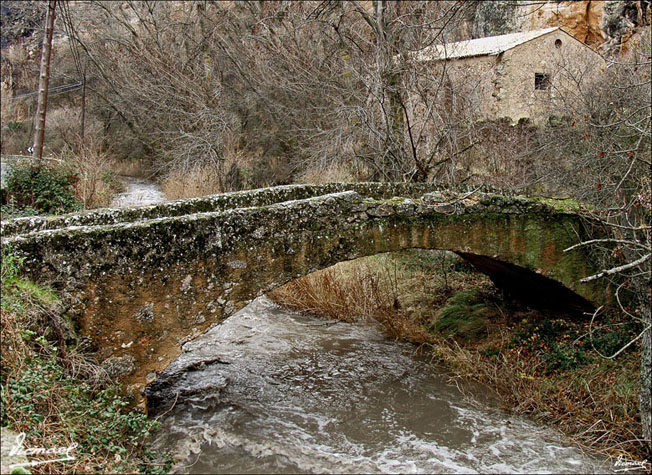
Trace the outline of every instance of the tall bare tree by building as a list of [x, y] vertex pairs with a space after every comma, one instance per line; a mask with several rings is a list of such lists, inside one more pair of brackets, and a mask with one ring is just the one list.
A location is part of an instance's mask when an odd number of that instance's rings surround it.
[[[641, 344], [641, 385], [640, 402], [643, 444], [651, 455], [652, 423], [652, 325], [651, 316], [652, 196], [650, 175], [651, 121], [651, 67], [648, 31], [644, 33], [643, 48], [611, 61], [605, 77], [588, 89], [579, 89], [573, 96], [567, 95], [568, 114], [563, 126], [552, 129], [545, 142], [547, 149], [546, 155], [556, 162], [544, 178], [551, 186], [569, 193], [588, 205], [584, 210], [589, 224], [596, 230], [594, 237], [567, 250], [572, 253], [575, 248], [590, 249], [603, 270], [587, 277], [582, 281], [601, 279], [610, 282], [615, 291], [615, 301], [626, 316], [639, 323], [641, 331], [630, 344]], [[621, 353], [620, 349], [616, 354], [603, 356], [611, 359]], [[569, 69], [566, 74], [577, 74]], [[599, 311], [595, 316], [597, 321], [600, 316]]]

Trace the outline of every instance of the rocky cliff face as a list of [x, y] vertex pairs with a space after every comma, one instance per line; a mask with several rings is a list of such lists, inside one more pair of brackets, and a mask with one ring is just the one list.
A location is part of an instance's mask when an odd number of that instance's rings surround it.
[[559, 26], [578, 39], [591, 46], [612, 50], [619, 48], [626, 49], [629, 41], [636, 33], [639, 28], [650, 25], [650, 0], [571, 1], [545, 0], [528, 2], [509, 0], [502, 0], [493, 2], [481, 2], [477, 5], [473, 18], [472, 36], [476, 38], [555, 26]]

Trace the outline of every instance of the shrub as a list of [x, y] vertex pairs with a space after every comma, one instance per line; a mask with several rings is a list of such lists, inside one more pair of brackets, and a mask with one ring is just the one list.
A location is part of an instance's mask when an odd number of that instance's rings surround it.
[[18, 276], [18, 269], [21, 263], [21, 259], [15, 257], [8, 248], [2, 248], [2, 264], [0, 267], [0, 271], [1, 281], [3, 286], [8, 284], [14, 281]]
[[[73, 454], [77, 457], [76, 468], [82, 470], [108, 470], [127, 473], [138, 470], [138, 465], [143, 464], [140, 469], [145, 470], [145, 464], [154, 457], [142, 444], [159, 422], [148, 420], [145, 414], [127, 410], [128, 403], [118, 394], [119, 386], [114, 384], [98, 390], [87, 383], [68, 374], [55, 358], [36, 357], [25, 365], [21, 374], [8, 379], [7, 384], [3, 389], [3, 401], [8, 401], [7, 418], [28, 435], [26, 439], [35, 444], [68, 446], [75, 442], [79, 445]], [[64, 471], [72, 465], [60, 464]], [[84, 424], [83, 420], [92, 420], [93, 424]]]
[[2, 220], [12, 219], [21, 217], [34, 216], [39, 214], [39, 210], [28, 206], [21, 208], [16, 208], [11, 200], [8, 204], [2, 204], [0, 213]]
[[522, 326], [514, 335], [511, 342], [511, 346], [524, 346], [530, 348], [539, 347], [541, 342], [551, 346], [564, 337], [569, 338], [574, 338], [578, 336], [577, 331], [571, 323], [561, 319], [547, 319], [537, 322], [530, 322], [524, 321]]
[[76, 180], [76, 174], [69, 170], [44, 166], [38, 167], [27, 165], [16, 165], [10, 170], [6, 185], [8, 206], [18, 215], [21, 211], [32, 209], [45, 214], [61, 214], [78, 210], [80, 205], [73, 192], [72, 187]]
[[[597, 331], [593, 333], [592, 341], [588, 339], [586, 340], [585, 345], [586, 349], [594, 349], [602, 355], [609, 356], [614, 354], [633, 339], [632, 332], [628, 331], [636, 326], [634, 322], [627, 324], [619, 330], [611, 331]], [[635, 349], [635, 346], [630, 346], [627, 351], [631, 351]]]
[[558, 371], [564, 371], [578, 368], [579, 367], [591, 362], [591, 358], [585, 353], [583, 349], [575, 347], [575, 345], [564, 343], [552, 344], [549, 352], [544, 355], [545, 367], [545, 373], [548, 374]]
[[65, 150], [66, 163], [75, 170], [75, 177], [72, 190], [85, 209], [110, 205], [113, 195], [123, 190], [123, 186], [114, 173], [110, 169], [110, 160], [107, 152], [103, 151], [101, 147], [94, 138], [89, 137], [84, 145], [79, 148]]
[[[549, 374], [553, 372], [574, 369], [589, 363], [597, 359], [598, 355], [605, 356], [612, 355], [622, 348], [640, 332], [641, 326], [629, 321], [619, 322], [613, 316], [608, 316], [601, 326], [594, 325], [592, 334], [578, 324], [559, 319], [547, 319], [536, 322], [529, 322], [525, 321], [515, 333], [511, 340], [510, 347], [518, 347], [541, 353], [545, 362], [544, 373]], [[632, 345], [625, 351], [634, 351], [636, 346]]]

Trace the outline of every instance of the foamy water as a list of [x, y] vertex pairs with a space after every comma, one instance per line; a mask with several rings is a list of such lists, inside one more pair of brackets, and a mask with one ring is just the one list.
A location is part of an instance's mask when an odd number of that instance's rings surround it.
[[370, 473], [588, 473], [608, 470], [600, 461], [583, 453], [554, 431], [500, 411], [482, 388], [474, 388], [475, 400], [467, 398], [440, 369], [414, 354], [414, 346], [388, 340], [374, 327], [330, 321], [282, 309], [263, 297], [199, 338], [185, 345], [178, 367], [206, 360], [204, 367], [195, 368], [173, 384], [182, 395], [173, 409], [165, 415], [155, 439], [156, 448], [173, 451], [178, 473]]

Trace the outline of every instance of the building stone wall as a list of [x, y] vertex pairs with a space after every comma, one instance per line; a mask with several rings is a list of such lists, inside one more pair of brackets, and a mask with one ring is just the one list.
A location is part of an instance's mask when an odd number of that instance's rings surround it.
[[[515, 47], [497, 55], [484, 55], [429, 62], [430, 77], [443, 77], [450, 96], [439, 103], [447, 112], [473, 120], [498, 119], [508, 117], [515, 123], [527, 117], [537, 124], [545, 123], [550, 115], [562, 115], [567, 111], [566, 100], [577, 96], [579, 91], [576, 78], [585, 91], [592, 80], [596, 80], [605, 68], [605, 62], [601, 56], [576, 39], [560, 30], [556, 30]], [[550, 74], [550, 87], [545, 90], [535, 90], [535, 73]], [[559, 48], [554, 44], [558, 41], [562, 42]]]
[[[582, 91], [588, 90], [591, 81], [595, 81], [604, 70], [605, 62], [599, 55], [577, 40], [559, 29], [504, 52], [500, 64], [500, 87], [494, 99], [496, 104], [495, 108], [499, 117], [509, 117], [514, 121], [524, 118], [530, 118], [536, 123], [545, 122], [550, 115], [563, 115], [569, 112], [568, 102], [577, 96]], [[543, 90], [535, 89], [535, 73], [542, 73], [550, 76], [550, 88]]]
[[456, 93], [461, 94], [468, 98], [471, 107], [470, 116], [483, 118], [487, 117], [491, 117], [496, 113], [494, 95], [496, 84], [500, 76], [500, 58], [495, 56], [478, 56], [480, 57], [464, 58], [453, 61], [449, 61], [448, 67], [454, 71], [450, 76], [450, 80], [453, 84], [458, 83], [454, 87]]

